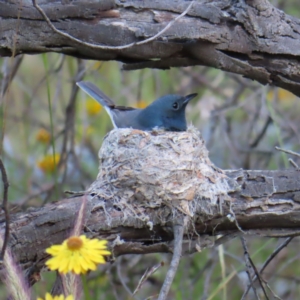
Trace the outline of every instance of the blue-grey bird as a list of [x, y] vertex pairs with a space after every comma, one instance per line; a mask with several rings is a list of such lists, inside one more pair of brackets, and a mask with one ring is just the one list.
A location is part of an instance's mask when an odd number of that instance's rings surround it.
[[156, 100], [144, 109], [139, 109], [121, 106], [116, 106], [112, 100], [93, 84], [90, 82], [81, 81], [76, 84], [85, 92], [101, 104], [107, 111], [115, 128], [132, 128], [147, 131], [157, 128], [169, 131], [185, 131], [187, 127], [185, 115], [185, 109], [189, 101], [197, 95], [196, 93], [185, 96], [175, 95], [166, 95]]

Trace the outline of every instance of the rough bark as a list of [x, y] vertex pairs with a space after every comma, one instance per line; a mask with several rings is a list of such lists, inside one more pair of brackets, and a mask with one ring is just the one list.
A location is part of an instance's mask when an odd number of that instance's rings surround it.
[[[56, 52], [88, 59], [105, 60], [118, 60], [126, 63], [125, 69], [146, 68], [164, 68], [184, 66], [204, 65], [243, 75], [264, 84], [275, 85], [289, 90], [295, 94], [300, 96], [299, 71], [300, 45], [300, 21], [275, 8], [266, 0], [237, 1], [233, 0], [221, 1], [195, 1], [189, 11], [155, 39], [140, 45], [138, 43], [156, 35], [187, 8], [190, 2], [169, 0], [157, 1], [148, 0], [142, 1], [124, 1], [116, 0], [94, 1], [53, 1], [47, 0], [39, 1], [40, 6], [57, 29], [93, 46], [82, 43], [53, 31], [39, 11], [35, 8], [30, 0], [0, 0], [0, 56], [10, 56], [25, 53], [31, 54], [49, 52]], [[118, 48], [125, 45], [131, 46]]]
[[[278, 237], [300, 235], [300, 172], [292, 170], [282, 171], [246, 171], [238, 170], [226, 172], [230, 184], [235, 186], [226, 201], [221, 201], [214, 214], [207, 216], [202, 215], [194, 219], [194, 224], [186, 232], [183, 252], [188, 253], [195, 252], [201, 248], [210, 247], [223, 243], [241, 234]], [[124, 222], [122, 211], [113, 205], [106, 201], [105, 212], [103, 208], [103, 199], [88, 196], [87, 215], [84, 231], [89, 236], [109, 239], [114, 256], [118, 256], [131, 253], [140, 254], [159, 252], [172, 252], [173, 230], [172, 231], [173, 216], [168, 206], [157, 209], [145, 208], [143, 212], [150, 218], [143, 221], [137, 217], [128, 216]], [[29, 268], [34, 264], [36, 270], [41, 268], [46, 257], [45, 248], [54, 243], [61, 243], [72, 231], [75, 219], [84, 196], [67, 199], [26, 212], [12, 216], [10, 245], [18, 260], [24, 268]], [[4, 221], [1, 220], [1, 233], [4, 229]], [[220, 234], [224, 235], [220, 239], [215, 238]]]

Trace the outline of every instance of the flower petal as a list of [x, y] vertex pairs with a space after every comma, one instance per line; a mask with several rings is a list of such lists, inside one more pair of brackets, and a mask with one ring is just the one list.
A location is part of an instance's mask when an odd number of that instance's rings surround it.
[[[83, 274], [90, 270], [96, 270], [97, 264], [106, 262], [103, 256], [112, 254], [106, 249], [107, 240], [89, 239], [83, 235], [79, 237], [74, 237], [74, 236], [69, 239], [64, 241], [61, 245], [54, 245], [50, 247], [45, 251], [52, 256], [46, 263], [49, 269], [53, 270], [57, 270], [61, 273], [73, 272], [76, 274]], [[78, 244], [77, 247], [72, 247], [74, 246], [73, 239], [81, 239], [82, 243]]]

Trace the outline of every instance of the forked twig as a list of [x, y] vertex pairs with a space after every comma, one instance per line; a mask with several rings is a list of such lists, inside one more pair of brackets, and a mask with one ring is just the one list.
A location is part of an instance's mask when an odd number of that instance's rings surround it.
[[[261, 269], [260, 268], [259, 274], [262, 274], [264, 270], [267, 266], [281, 250], [284, 248], [292, 241], [293, 237], [289, 237], [276, 249], [275, 250], [268, 258], [265, 262]], [[251, 287], [250, 283], [247, 288], [242, 297], [243, 300], [247, 295]], [[253, 278], [253, 282], [257, 279], [257, 275], [256, 274]]]

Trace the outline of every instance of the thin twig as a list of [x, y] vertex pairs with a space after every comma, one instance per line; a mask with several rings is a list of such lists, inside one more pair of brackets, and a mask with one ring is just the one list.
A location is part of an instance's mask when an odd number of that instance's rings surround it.
[[266, 299], [268, 300], [269, 298], [264, 287], [261, 277], [257, 269], [250, 256], [249, 257], [249, 262], [250, 262], [253, 269], [257, 277], [261, 287], [264, 293]]
[[[288, 245], [293, 238], [294, 237], [289, 237], [271, 254], [264, 264], [259, 273], [259, 274], [263, 274], [262, 273], [267, 266], [282, 249]], [[251, 285], [248, 285], [248, 286], [241, 299], [244, 299], [247, 295], [251, 287]], [[257, 276], [254, 276], [253, 279], [254, 282], [257, 278]]]
[[[232, 208], [232, 202], [230, 202], [230, 212], [233, 217], [233, 222], [234, 220], [235, 224], [240, 232], [244, 234], [245, 234], [245, 233], [238, 223], [236, 216]], [[227, 217], [229, 217], [228, 214]]]
[[293, 167], [297, 170], [300, 170], [299, 166], [298, 165], [293, 159], [289, 158], [288, 160]]
[[271, 117], [269, 115], [261, 131], [257, 136], [253, 142], [248, 146], [251, 148], [253, 148], [257, 146], [264, 136], [269, 126], [272, 122], [273, 121]]
[[300, 157], [300, 154], [296, 152], [289, 150], [283, 149], [277, 146], [275, 146], [275, 149], [279, 151], [283, 151], [282, 152], [297, 156], [298, 157]]
[[[76, 155], [74, 150], [75, 132], [74, 126], [75, 122], [75, 111], [77, 95], [79, 89], [75, 82], [82, 80], [84, 76], [85, 66], [83, 61], [77, 58], [77, 63], [78, 69], [76, 74], [72, 82], [72, 88], [69, 100], [66, 109], [64, 125], [62, 133], [63, 139], [61, 148], [60, 153], [60, 159], [57, 168], [58, 171], [63, 167], [64, 170], [59, 183], [60, 186], [63, 186], [67, 178], [67, 175], [69, 170], [68, 165], [68, 161], [71, 157]], [[47, 196], [45, 197], [44, 202], [45, 204], [50, 198], [54, 190], [50, 190]]]
[[[2, 72], [2, 76], [0, 92], [0, 97], [3, 97], [7, 91], [10, 86], [10, 85], [20, 66], [24, 56], [23, 55], [19, 55], [21, 56], [13, 57], [13, 59], [9, 58], [6, 58], [4, 61], [2, 69], [4, 69], [4, 72]], [[9, 66], [9, 62], [11, 62], [10, 64]]]
[[[116, 285], [116, 281], [112, 273], [112, 265], [108, 270], [107, 274], [109, 279], [109, 284], [110, 284], [113, 295], [116, 300], [121, 300], [121, 297], [118, 295], [117, 290], [118, 290]], [[123, 297], [122, 299], [124, 299]]]
[[273, 288], [272, 290], [270, 286], [267, 282], [266, 285], [269, 290], [272, 294], [274, 298], [275, 299], [280, 300], [284, 300], [276, 294], [273, 290]]
[[147, 281], [149, 277], [161, 267], [165, 264], [164, 263], [163, 261], [159, 263], [146, 270], [145, 272], [139, 281], [139, 282], [133, 293], [134, 296], [141, 288], [142, 288], [143, 284]]
[[[216, 263], [217, 257], [215, 248], [214, 250], [213, 248], [210, 257], [211, 257], [209, 261], [207, 261], [211, 263], [208, 265], [207, 265], [209, 268], [205, 274], [203, 291], [201, 300], [202, 299], [204, 300], [208, 298], [209, 288], [212, 283], [212, 282], [211, 278], [215, 267], [217, 262]], [[199, 277], [198, 275], [198, 279], [199, 281]], [[202, 273], [203, 275], [203, 272]], [[196, 284], [196, 281], [195, 282]]]
[[250, 262], [250, 257], [246, 243], [245, 237], [241, 236], [240, 239], [241, 240], [244, 251], [245, 262], [246, 266], [246, 272], [248, 276], [249, 280], [249, 286], [251, 286], [253, 290], [254, 294], [257, 300], [259, 297], [257, 291], [255, 287], [254, 282], [252, 279], [251, 270], [251, 264], [249, 264]]
[[160, 36], [171, 27], [174, 23], [187, 14], [190, 9], [194, 3], [194, 1], [191, 2], [184, 11], [183, 13], [182, 13], [173, 20], [167, 24], [164, 28], [155, 35], [145, 40], [138, 42], [129, 43], [129, 44], [121, 46], [112, 46], [98, 45], [90, 43], [85, 42], [70, 35], [69, 34], [57, 29], [52, 23], [51, 21], [40, 6], [36, 3], [36, 0], [32, 0], [33, 5], [40, 13], [44, 18], [53, 31], [71, 40], [80, 44], [94, 49], [109, 50], [120, 50], [129, 48], [135, 46], [144, 44], [152, 41], [156, 39]]
[[171, 286], [177, 270], [178, 268], [179, 263], [182, 251], [182, 246], [184, 230], [184, 225], [182, 224], [175, 224], [174, 227], [174, 250], [169, 270], [168, 271], [162, 287], [159, 294], [158, 300], [164, 300], [166, 299]]
[[289, 237], [271, 254], [265, 262], [261, 269], [259, 273], [262, 274], [264, 270], [268, 265], [280, 251], [284, 248], [291, 242], [294, 237]]
[[72, 88], [71, 93], [68, 104], [66, 108], [63, 139], [61, 151], [61, 157], [64, 159], [61, 159], [59, 167], [63, 165], [65, 166], [64, 171], [61, 182], [62, 186], [64, 184], [67, 178], [68, 174], [68, 166], [67, 161], [72, 153], [75, 155], [75, 149], [74, 151], [75, 143], [75, 121], [76, 107], [77, 95], [79, 88], [76, 84], [77, 81], [81, 81], [84, 76], [85, 65], [83, 61], [77, 58], [77, 72], [72, 83]]
[[87, 196], [86, 193], [83, 197], [82, 195], [82, 200], [81, 204], [77, 217], [75, 221], [74, 226], [72, 233], [72, 235], [76, 236], [80, 236], [83, 230], [87, 212]]
[[122, 276], [121, 268], [122, 258], [120, 258], [117, 263], [117, 274], [120, 281], [123, 287], [130, 296], [131, 298], [136, 299], [137, 299], [136, 297], [128, 286], [125, 280], [123, 274]]
[[[257, 278], [263, 290], [266, 299], [269, 299], [265, 290], [263, 286], [263, 283], [260, 275], [261, 275], [263, 271], [273, 258], [290, 242], [292, 238], [290, 237], [281, 245], [275, 250], [267, 260], [259, 272], [257, 270], [252, 260], [249, 255], [249, 261], [255, 273], [255, 275], [252, 279], [252, 283], [253, 281], [254, 283]], [[251, 282], [242, 296], [241, 300], [244, 299], [247, 295], [251, 287], [251, 283], [252, 284]]]
[[2, 176], [3, 188], [3, 197], [2, 208], [4, 212], [5, 216], [5, 231], [3, 244], [2, 249], [0, 255], [0, 261], [2, 262], [4, 257], [5, 251], [8, 243], [9, 235], [9, 228], [10, 218], [7, 204], [8, 200], [8, 192], [9, 184], [7, 174], [2, 160], [0, 157], [0, 168]]

